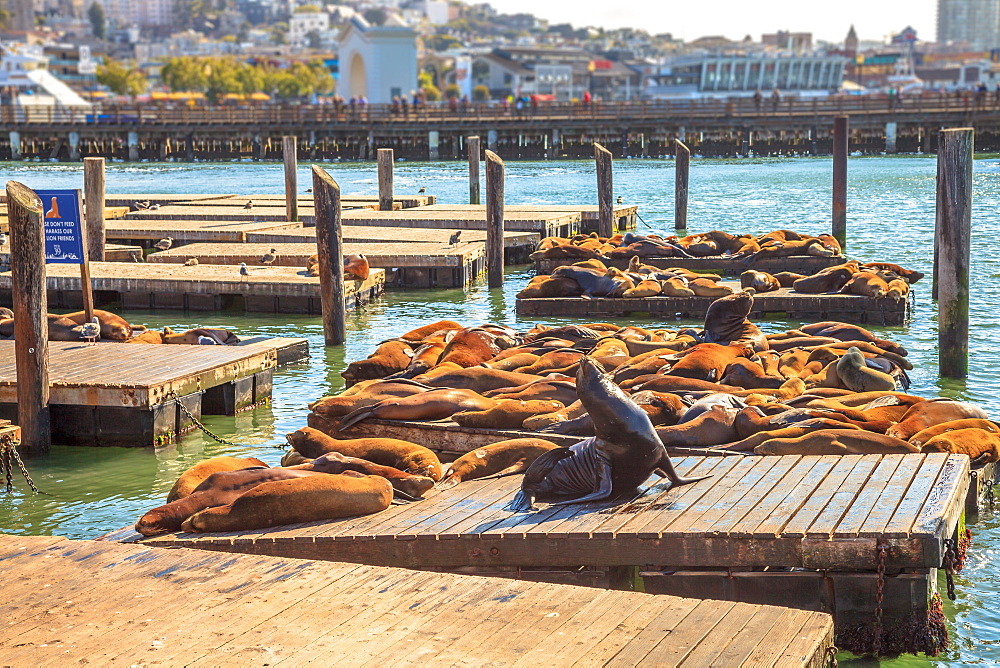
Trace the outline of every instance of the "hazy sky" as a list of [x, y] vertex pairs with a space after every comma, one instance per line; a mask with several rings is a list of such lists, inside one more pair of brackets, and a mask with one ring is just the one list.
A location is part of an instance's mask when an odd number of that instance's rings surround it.
[[732, 39], [741, 39], [748, 33], [757, 41], [761, 34], [783, 30], [812, 32], [815, 39], [841, 42], [853, 22], [861, 40], [879, 40], [910, 25], [916, 29], [920, 39], [931, 41], [936, 37], [936, 0], [804, 0], [705, 0], [701, 1], [653, 0], [613, 0], [609, 2], [590, 0], [487, 0], [498, 10], [505, 13], [529, 12], [553, 22], [568, 22], [575, 26], [638, 27], [653, 33], [670, 32], [676, 37], [691, 40], [706, 35], [724, 35]]

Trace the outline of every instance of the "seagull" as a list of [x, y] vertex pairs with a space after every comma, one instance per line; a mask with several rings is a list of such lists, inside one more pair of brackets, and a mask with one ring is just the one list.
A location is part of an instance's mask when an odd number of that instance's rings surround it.
[[426, 187], [420, 187], [418, 191], [418, 194], [422, 194], [426, 192]]
[[162, 239], [155, 244], [153, 247], [162, 251], [167, 251], [172, 247], [173, 237], [167, 237]]
[[144, 210], [150, 208], [150, 200], [144, 201], [136, 201], [132, 202], [132, 206], [131, 207], [133, 211]]
[[195, 257], [188, 259], [184, 264], [184, 266], [196, 266], [199, 264], [199, 260]]
[[616, 202], [619, 205], [623, 204], [623, 198], [622, 196], [618, 196]]
[[6, 245], [7, 243], [7, 236], [4, 232], [0, 232], [0, 246]]
[[152, 204], [147, 208], [150, 210], [159, 210], [160, 208], [160, 204], [156, 203], [157, 204]]
[[239, 271], [244, 281], [249, 274], [249, 270], [245, 262], [241, 262]]
[[250, 210], [252, 209], [254, 205], [252, 201], [253, 200], [248, 200], [244, 206], [243, 208], [246, 210]]
[[198, 345], [218, 345], [217, 341], [209, 336], [199, 335], [198, 340]]
[[266, 266], [271, 266], [276, 259], [276, 248], [271, 248], [270, 252], [262, 256], [260, 260], [260, 263]]
[[313, 188], [311, 187], [310, 187], [306, 189], [306, 193], [311, 193], [313, 192]]
[[455, 233], [451, 235], [449, 241], [449, 245], [454, 245], [458, 243], [460, 238], [461, 231], [456, 231]]
[[91, 322], [84, 324], [81, 328], [81, 338], [87, 341], [88, 345], [94, 345], [100, 336], [100, 330], [101, 328], [98, 317], [94, 316]]
[[129, 253], [130, 259], [134, 262], [142, 262], [142, 255], [141, 251], [137, 250], [130, 250]]

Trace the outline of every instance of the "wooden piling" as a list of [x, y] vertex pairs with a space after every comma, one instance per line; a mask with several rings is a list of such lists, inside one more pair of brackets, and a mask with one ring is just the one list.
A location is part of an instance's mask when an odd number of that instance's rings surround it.
[[467, 144], [469, 171], [469, 203], [473, 205], [479, 205], [481, 201], [480, 192], [480, 162], [481, 156], [480, 137], [476, 136], [471, 136], [467, 138]]
[[488, 287], [493, 288], [502, 287], [504, 280], [504, 205], [505, 179], [504, 162], [500, 157], [488, 149], [485, 153], [486, 161], [486, 179], [487, 253]]
[[297, 184], [297, 137], [285, 135], [282, 139], [282, 145], [284, 166], [286, 208], [286, 220], [290, 222], [298, 221]]
[[377, 149], [377, 156], [378, 177], [379, 197], [379, 210], [384, 211], [393, 211], [394, 184], [393, 186], [394, 152], [391, 148], [389, 149]]
[[674, 139], [675, 154], [675, 230], [687, 230], [689, 179], [690, 149], [679, 139]]
[[105, 261], [105, 241], [105, 158], [84, 158], [84, 182], [86, 203], [85, 216], [87, 234], [88, 256], [91, 261]]
[[609, 237], [615, 234], [615, 221], [614, 216], [612, 156], [611, 152], [595, 141], [594, 148], [597, 177], [598, 201], [599, 210], [598, 233], [600, 237]]
[[30, 454], [40, 454], [48, 451], [51, 443], [51, 430], [49, 409], [48, 334], [43, 209], [41, 201], [33, 191], [18, 182], [8, 181], [6, 188], [10, 236], [13, 307], [15, 322], [15, 359], [17, 378], [18, 423], [22, 431], [22, 445]]
[[312, 165], [313, 187], [322, 312], [325, 342], [327, 346], [342, 345], [346, 339], [346, 327], [345, 316], [343, 250], [341, 216], [341, 190], [335, 180], [324, 170], [318, 166]]
[[845, 116], [837, 116], [834, 119], [833, 138], [832, 234], [843, 248], [847, 248], [846, 239], [847, 180], [847, 162], [849, 151], [849, 118]]
[[973, 169], [974, 129], [970, 128], [944, 129], [938, 156], [940, 168], [937, 186], [938, 202], [943, 207], [939, 213], [935, 245], [938, 249], [938, 321], [939, 373], [944, 378], [966, 378], [968, 373], [969, 278]]

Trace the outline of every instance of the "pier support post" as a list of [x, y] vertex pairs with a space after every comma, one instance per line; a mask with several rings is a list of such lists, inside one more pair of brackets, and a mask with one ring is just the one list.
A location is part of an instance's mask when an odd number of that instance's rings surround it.
[[504, 282], [504, 209], [505, 185], [505, 168], [503, 159], [488, 149], [485, 153], [486, 161], [486, 180], [487, 256], [488, 284], [489, 288], [502, 287]]
[[973, 171], [974, 130], [970, 128], [944, 129], [938, 156], [937, 207], [935, 243], [938, 284], [938, 324], [939, 374], [946, 378], [966, 378], [968, 373], [969, 278]]
[[690, 149], [679, 139], [674, 139], [675, 154], [675, 230], [687, 230], [689, 179]]
[[438, 160], [440, 156], [439, 144], [440, 140], [440, 136], [439, 131], [433, 130], [428, 132], [428, 156], [429, 160]]
[[68, 134], [69, 154], [69, 161], [79, 161], [81, 156], [79, 148], [80, 140], [80, 136], [78, 132], [73, 131]]
[[188, 133], [186, 136], [185, 145], [185, 153], [187, 162], [193, 162], [195, 158], [194, 145], [194, 138], [192, 133]]
[[886, 123], [885, 128], [885, 133], [886, 137], [885, 142], [885, 150], [887, 154], [895, 154], [897, 151], [897, 122], [891, 121]]
[[282, 143], [284, 166], [285, 193], [286, 205], [286, 221], [291, 222], [298, 221], [297, 180], [297, 136], [282, 136]]
[[324, 170], [313, 164], [312, 169], [318, 258], [320, 283], [322, 316], [326, 346], [342, 345], [346, 339], [346, 326], [342, 232], [341, 219], [341, 190], [336, 181]]
[[18, 424], [22, 433], [22, 445], [30, 455], [48, 452], [51, 442], [51, 430], [49, 406], [48, 335], [43, 210], [42, 202], [35, 193], [22, 184], [10, 180], [6, 185], [10, 233], [13, 308], [15, 321], [15, 360], [17, 379]]
[[394, 150], [390, 148], [388, 149], [377, 149], [377, 156], [378, 183], [379, 193], [379, 211], [393, 211], [394, 187]]
[[252, 159], [255, 161], [260, 161], [262, 157], [262, 147], [261, 138], [259, 134], [254, 134], [252, 141]]
[[131, 162], [139, 162], [139, 138], [138, 133], [134, 131], [130, 131], [127, 136], [128, 152], [128, 160]]
[[9, 139], [11, 150], [11, 160], [21, 160], [22, 156], [21, 137], [19, 132], [15, 131], [9, 131]]
[[105, 229], [105, 198], [106, 194], [105, 179], [105, 158], [84, 158], [84, 184], [86, 205], [85, 210], [88, 254], [90, 261], [104, 261], [106, 236]]
[[164, 162], [167, 160], [169, 152], [170, 144], [169, 138], [165, 138], [160, 141], [158, 149], [159, 151], [159, 161]]
[[489, 130], [487, 134], [487, 148], [492, 151], [496, 151], [497, 147], [498, 139], [498, 134], [496, 130]]
[[599, 210], [598, 233], [599, 237], [612, 237], [615, 232], [615, 223], [613, 205], [613, 186], [612, 153], [595, 141], [594, 146], [597, 177], [598, 203]]
[[833, 164], [832, 207], [832, 234], [837, 240], [842, 248], [846, 249], [847, 176], [847, 163], [849, 151], [849, 118], [845, 116], [836, 116], [834, 120], [833, 133]]
[[480, 192], [480, 168], [481, 152], [480, 137], [476, 136], [471, 136], [466, 139], [468, 155], [469, 179], [469, 203], [473, 205], [479, 205], [481, 201]]

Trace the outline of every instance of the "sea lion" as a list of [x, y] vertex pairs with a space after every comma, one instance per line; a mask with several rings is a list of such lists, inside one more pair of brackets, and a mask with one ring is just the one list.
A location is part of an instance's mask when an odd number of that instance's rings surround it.
[[570, 266], [563, 266], [556, 268], [550, 275], [555, 278], [569, 278], [575, 280], [585, 296], [594, 297], [620, 297], [628, 289], [635, 286], [627, 277], [613, 275], [586, 268]]
[[185, 471], [175, 482], [167, 496], [167, 502], [169, 503], [185, 497], [192, 493], [199, 485], [212, 475], [216, 473], [253, 468], [268, 468], [267, 463], [255, 458], [238, 458], [227, 456], [221, 456], [202, 461]]
[[650, 279], [645, 279], [637, 283], [635, 287], [625, 290], [621, 297], [626, 298], [642, 298], [656, 296], [661, 294], [661, 285], [658, 281]]
[[[98, 317], [101, 327], [100, 338], [117, 341], [125, 341], [132, 337], [133, 329], [129, 322], [123, 318], [110, 312], [98, 309], [93, 309], [93, 317]], [[84, 311], [78, 311], [60, 316], [82, 326], [89, 321]]]
[[457, 331], [463, 329], [462, 325], [452, 321], [442, 320], [415, 329], [403, 334], [397, 338], [412, 342], [419, 342], [439, 332], [446, 331]]
[[909, 284], [903, 279], [896, 278], [889, 281], [887, 285], [886, 297], [894, 300], [897, 302], [904, 298], [909, 294], [910, 290]]
[[751, 264], [763, 260], [805, 255], [825, 257], [832, 257], [835, 253], [831, 250], [826, 248], [821, 240], [816, 238], [812, 238], [799, 241], [790, 240], [778, 241], [767, 245], [761, 244], [761, 249], [756, 253], [747, 257], [744, 261], [745, 264]]
[[582, 295], [582, 290], [579, 284], [571, 278], [564, 277], [540, 276], [532, 278], [527, 286], [515, 295], [517, 299], [562, 297]]
[[568, 405], [577, 401], [575, 382], [567, 380], [550, 380], [543, 378], [519, 388], [512, 388], [486, 393], [488, 397], [499, 401], [504, 400], [533, 401], [538, 400], [559, 402], [564, 405]]
[[392, 503], [393, 491], [390, 482], [379, 476], [367, 476], [351, 472], [338, 475], [313, 475], [303, 478], [264, 483], [244, 493], [229, 505], [203, 510], [184, 521], [180, 530], [186, 532], [209, 532], [249, 530], [281, 525], [370, 514], [384, 510]]
[[494, 407], [480, 411], [462, 411], [451, 416], [453, 421], [464, 427], [490, 429], [520, 429], [525, 419], [538, 415], [553, 412], [564, 407], [563, 403], [557, 401], [504, 399], [499, 401]]
[[730, 363], [738, 357], [752, 357], [754, 352], [752, 346], [738, 343], [723, 345], [716, 343], [703, 343], [695, 346], [681, 353], [681, 359], [669, 369], [668, 375], [679, 376], [713, 382], [719, 381]]
[[406, 397], [383, 400], [374, 405], [362, 407], [341, 417], [341, 425], [338, 431], [343, 431], [364, 420], [371, 418], [386, 420], [418, 421], [439, 420], [447, 418], [460, 411], [477, 410], [486, 410], [496, 405], [497, 401], [485, 397], [471, 390], [450, 389], [437, 389]]
[[398, 380], [377, 380], [363, 381], [334, 396], [326, 396], [308, 405], [312, 413], [328, 420], [337, 419], [360, 408], [377, 404], [386, 399], [406, 397], [426, 392], [433, 388], [407, 379]]
[[730, 385], [750, 389], [777, 389], [788, 379], [779, 375], [768, 375], [760, 363], [744, 357], [738, 357], [730, 362], [726, 367], [720, 380], [721, 384]]
[[840, 289], [840, 293], [856, 295], [874, 298], [881, 298], [885, 297], [888, 290], [887, 282], [873, 272], [867, 271], [860, 271], [851, 277], [849, 281]]
[[428, 448], [406, 441], [387, 438], [367, 438], [339, 440], [311, 427], [305, 427], [286, 435], [286, 440], [298, 452], [307, 458], [316, 458], [333, 451], [349, 457], [355, 457], [378, 464], [395, 468], [411, 474], [427, 476], [436, 481], [441, 479], [441, 464], [436, 454]]
[[365, 359], [351, 362], [341, 374], [344, 379], [350, 383], [356, 383], [357, 381], [384, 378], [390, 375], [406, 370], [414, 355], [414, 351], [407, 342], [393, 339], [379, 344], [375, 351]]
[[660, 294], [665, 297], [692, 297], [696, 295], [686, 279], [679, 277], [673, 277], [660, 282]]
[[164, 335], [160, 332], [152, 330], [147, 330], [135, 334], [124, 343], [137, 344], [164, 344]]
[[794, 291], [807, 294], [816, 294], [836, 292], [842, 288], [859, 269], [858, 263], [852, 261], [824, 269], [810, 276], [794, 281], [792, 287]]
[[822, 455], [915, 453], [920, 451], [917, 447], [901, 439], [886, 435], [855, 429], [825, 429], [811, 432], [797, 438], [779, 438], [767, 440], [754, 448], [754, 453], [762, 455]]
[[734, 294], [735, 290], [731, 287], [727, 285], [720, 285], [708, 278], [701, 277], [688, 281], [687, 287], [693, 292], [695, 296], [719, 298]]
[[918, 271], [905, 269], [896, 264], [881, 262], [872, 262], [861, 265], [866, 268], [893, 272], [909, 284], [914, 284], [923, 278], [924, 274]]
[[908, 439], [928, 427], [955, 420], [970, 418], [988, 419], [988, 415], [979, 407], [968, 403], [939, 398], [919, 402], [913, 405], [903, 414], [898, 423], [886, 431], [887, 435], [903, 439]]
[[746, 270], [740, 276], [741, 288], [745, 290], [752, 287], [758, 293], [764, 293], [778, 290], [782, 287], [778, 279], [768, 273], [762, 271]]
[[913, 436], [906, 440], [910, 443], [920, 447], [932, 438], [946, 433], [960, 429], [979, 429], [993, 433], [1000, 433], [1000, 430], [993, 421], [974, 418], [968, 418], [941, 423], [922, 430]]
[[690, 420], [671, 426], [656, 427], [656, 432], [665, 447], [707, 447], [730, 442], [738, 437], [734, 425], [735, 412], [720, 405], [713, 405]]
[[843, 386], [856, 392], [881, 391], [893, 391], [896, 387], [895, 381], [890, 374], [879, 371], [868, 366], [865, 358], [857, 347], [851, 347], [836, 363], [837, 376]]
[[556, 498], [558, 504], [590, 502], [631, 493], [654, 473], [669, 479], [673, 487], [694, 483], [705, 478], [685, 478], [677, 474], [646, 413], [612, 382], [597, 362], [587, 357], [581, 361], [577, 375], [578, 394], [594, 423], [596, 435], [567, 449], [552, 450], [543, 454], [533, 462], [525, 474], [521, 490], [509, 506], [514, 511], [530, 510], [536, 497]]
[[420, 498], [435, 485], [435, 480], [427, 476], [408, 473], [394, 467], [381, 465], [361, 458], [347, 456], [337, 452], [331, 452], [297, 466], [295, 470], [308, 470], [330, 474], [339, 474], [350, 471], [367, 475], [375, 475], [388, 479], [396, 493], [406, 500], [415, 500]]
[[944, 452], [968, 455], [975, 463], [994, 462], [1000, 460], [1000, 437], [995, 428], [990, 431], [976, 428], [961, 428], [937, 435], [929, 439], [921, 448], [920, 452]]
[[182, 333], [177, 333], [169, 328], [164, 328], [163, 333], [163, 344], [175, 344], [196, 345], [200, 344], [203, 337], [211, 339], [218, 345], [238, 345], [240, 340], [236, 334], [229, 330], [224, 328], [210, 327], [202, 327], [200, 328], [190, 329]]
[[522, 428], [527, 431], [540, 431], [554, 424], [574, 419], [586, 414], [586, 410], [580, 401], [576, 400], [562, 409], [549, 413], [537, 415], [526, 419], [522, 424]]
[[772, 276], [776, 279], [782, 288], [791, 288], [796, 280], [807, 277], [805, 275], [786, 271], [773, 274]]
[[501, 349], [497, 343], [498, 336], [482, 328], [464, 328], [454, 334], [447, 344], [439, 359], [439, 364], [444, 364], [450, 362], [464, 368], [477, 366], [492, 359]]
[[351, 279], [364, 281], [368, 279], [370, 275], [370, 264], [364, 254], [350, 254], [343, 256], [344, 273], [345, 279]]
[[280, 466], [285, 467], [290, 467], [299, 465], [313, 461], [313, 458], [308, 458], [302, 455], [293, 448], [291, 448], [285, 452], [280, 461]]
[[442, 489], [447, 489], [461, 482], [496, 475], [508, 475], [523, 472], [543, 453], [562, 447], [543, 439], [531, 438], [522, 438], [501, 441], [469, 452], [458, 458], [448, 466], [445, 477], [438, 486]]
[[751, 293], [742, 291], [728, 296], [717, 299], [710, 304], [706, 312], [704, 324], [704, 342], [709, 343], [727, 344], [742, 336], [747, 317], [752, 308], [754, 299]]

